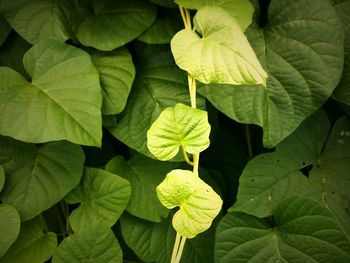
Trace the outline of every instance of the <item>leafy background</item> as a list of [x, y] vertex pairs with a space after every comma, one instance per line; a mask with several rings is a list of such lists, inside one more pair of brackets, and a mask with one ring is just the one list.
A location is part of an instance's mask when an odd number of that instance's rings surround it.
[[[175, 237], [171, 222], [174, 213], [161, 205], [157, 198], [155, 188], [171, 170], [188, 167], [178, 155], [171, 161], [163, 162], [156, 160], [147, 147], [147, 131], [165, 108], [181, 103], [190, 105], [186, 73], [176, 65], [169, 44], [174, 35], [183, 28], [177, 5], [171, 1], [30, 0], [0, 0], [0, 262], [161, 262], [169, 262]], [[268, 77], [266, 85], [199, 84], [197, 106], [207, 110], [211, 127], [210, 146], [201, 156], [200, 176], [224, 199], [223, 209], [209, 230], [186, 242], [182, 262], [350, 262], [350, 120], [350, 39], [350, 0], [293, 0], [249, 1], [227, 0], [214, 1], [177, 0], [179, 4], [192, 9], [192, 15], [203, 6], [215, 9], [222, 7], [231, 15], [240, 17], [240, 24]], [[206, 31], [216, 24], [202, 22]], [[244, 10], [236, 15], [233, 10]], [[252, 22], [248, 19], [254, 13]]]

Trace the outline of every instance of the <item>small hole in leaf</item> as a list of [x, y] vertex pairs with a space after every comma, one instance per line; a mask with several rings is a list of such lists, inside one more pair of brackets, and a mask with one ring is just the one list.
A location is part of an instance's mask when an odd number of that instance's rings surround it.
[[281, 162], [279, 161], [281, 160], [277, 160], [277, 163]]
[[254, 182], [255, 180], [256, 179], [251, 179], [251, 182]]
[[309, 174], [313, 167], [313, 164], [312, 164], [305, 166], [305, 164], [303, 161], [303, 167], [298, 170], [302, 173], [302, 174], [308, 178], [309, 178]]
[[335, 194], [335, 191], [332, 191], [332, 194]]

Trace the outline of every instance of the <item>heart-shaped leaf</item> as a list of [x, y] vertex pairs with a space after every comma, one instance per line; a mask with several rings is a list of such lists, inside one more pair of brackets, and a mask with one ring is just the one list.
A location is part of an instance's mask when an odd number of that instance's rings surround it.
[[240, 86], [228, 85], [207, 85], [197, 90], [217, 108], [231, 118], [239, 122], [256, 124], [264, 128], [264, 136], [263, 140], [265, 147], [274, 147], [295, 130], [303, 120], [316, 111], [327, 100], [338, 83], [343, 69], [343, 32], [342, 25], [336, 13], [329, 0], [316, 0], [311, 2], [307, 0], [290, 1], [286, 0], [272, 0], [269, 6], [267, 24], [264, 28], [250, 27], [246, 32], [250, 42], [269, 75], [266, 88], [260, 85], [244, 85]]
[[154, 6], [147, 1], [139, 0], [128, 1], [120, 0], [110, 0], [108, 1], [92, 0], [92, 8], [94, 13], [88, 16], [78, 25], [76, 34], [79, 41], [86, 46], [90, 46], [103, 51], [110, 51], [116, 48], [120, 47], [136, 38], [152, 24], [156, 17], [156, 10]]
[[294, 197], [286, 200], [280, 204], [273, 214], [272, 220], [261, 219], [253, 216], [241, 213], [228, 213], [221, 221], [218, 225], [216, 233], [215, 258], [215, 262], [221, 263], [242, 262], [315, 262], [319, 263], [340, 262], [350, 262], [350, 246], [348, 241], [338, 227], [335, 219], [331, 213], [323, 206], [320, 203], [306, 199]]
[[[130, 147], [151, 158], [155, 158], [150, 152], [147, 147], [147, 131], [165, 108], [174, 106], [179, 103], [189, 104], [188, 86], [186, 74], [176, 66], [168, 46], [164, 45], [137, 45], [137, 59], [135, 62], [137, 72], [135, 81], [125, 109], [121, 114], [117, 116], [118, 120], [117, 124], [108, 126], [108, 130], [119, 140]], [[205, 100], [200, 95], [197, 99], [197, 106], [202, 109], [205, 108]]]
[[84, 155], [80, 146], [75, 145], [65, 141], [59, 142], [53, 142], [38, 146], [30, 144], [15, 141], [13, 139], [0, 136], [0, 163], [3, 167], [6, 175], [6, 180], [4, 188], [1, 194], [1, 200], [5, 203], [10, 204], [18, 210], [22, 220], [27, 220], [37, 215], [41, 212], [49, 208], [61, 199], [78, 184], [83, 171]]
[[73, 230], [76, 231], [89, 225], [98, 223], [102, 221], [109, 227], [113, 226], [125, 209], [129, 201], [131, 192], [130, 183], [126, 180], [116, 175], [101, 169], [90, 168], [86, 168], [80, 184], [71, 192], [65, 197], [65, 201], [70, 204], [81, 203], [79, 207], [74, 210], [70, 215], [69, 220]]
[[175, 0], [176, 3], [186, 8], [199, 10], [201, 8], [205, 6], [220, 7], [230, 14], [232, 16], [236, 18], [241, 27], [244, 32], [250, 23], [251, 25], [252, 20], [252, 16], [254, 11], [253, 7], [249, 0]]
[[108, 263], [122, 262], [122, 251], [116, 238], [111, 229], [104, 224], [90, 224], [81, 229], [63, 240], [56, 250], [52, 258], [52, 263], [80, 263], [82, 262], [91, 263], [95, 262]]
[[158, 222], [167, 217], [168, 211], [159, 201], [156, 194], [156, 187], [160, 184], [164, 177], [164, 174], [175, 168], [174, 163], [166, 162], [162, 162], [147, 158], [140, 154], [134, 154], [131, 159], [126, 162], [122, 156], [115, 156], [106, 166], [106, 170], [119, 175], [128, 180], [131, 184], [131, 197], [127, 207], [128, 212], [133, 215], [150, 221]]
[[4, 204], [0, 204], [0, 232], [2, 236], [0, 240], [0, 260], [2, 263], [1, 258], [15, 241], [16, 240], [19, 233], [20, 227], [20, 217], [17, 211], [12, 207], [8, 205]]
[[179, 206], [180, 209], [175, 214], [173, 218], [173, 226], [179, 234], [187, 238], [192, 238], [208, 229], [211, 225], [214, 218], [217, 216], [221, 209], [222, 201], [219, 195], [217, 195], [213, 189], [191, 171], [181, 170], [177, 169], [168, 173], [165, 179], [157, 188], [157, 195], [162, 204], [169, 209]]
[[19, 235], [17, 239], [10, 248], [4, 256], [0, 260], [1, 263], [25, 263], [42, 262], [46, 262], [53, 255], [54, 251], [57, 246], [57, 238], [55, 233], [51, 232], [45, 233], [43, 225], [38, 219], [33, 219], [22, 224]]
[[121, 48], [111, 52], [102, 52], [95, 50], [89, 50], [92, 61], [98, 72], [100, 77], [100, 82], [103, 94], [102, 113], [106, 115], [110, 115], [120, 113], [125, 107], [135, 75], [135, 70], [130, 53], [126, 48]]
[[348, 173], [350, 169], [350, 123], [348, 119], [342, 118], [337, 121], [329, 135], [330, 123], [324, 112], [319, 112], [308, 119], [291, 135], [279, 145], [273, 153], [262, 154], [251, 160], [245, 168], [240, 178], [237, 201], [229, 211], [240, 211], [262, 217], [267, 216], [286, 198], [296, 195], [323, 201], [332, 212], [336, 215], [341, 227], [350, 238], [350, 217], [348, 213], [350, 206], [350, 198], [348, 189], [350, 188], [350, 177]]
[[193, 154], [199, 153], [206, 149], [209, 145], [210, 124], [208, 122], [207, 112], [189, 107], [179, 103], [174, 108], [170, 107], [165, 109], [147, 132], [147, 145], [150, 152], [160, 160], [169, 160], [176, 156], [179, 151], [179, 146], [186, 152]]
[[203, 83], [222, 83], [239, 85], [242, 84], [261, 84], [266, 85], [266, 81], [267, 75], [261, 65], [236, 19], [228, 14], [226, 11], [219, 7], [204, 7], [199, 10], [194, 18], [194, 31], [184, 29], [176, 34], [171, 42], [171, 49], [177, 64], [180, 68], [186, 71], [196, 79]]
[[102, 131], [101, 127], [102, 123], [100, 110], [102, 101], [101, 91], [98, 74], [92, 63], [88, 54], [80, 49], [52, 40], [47, 40], [38, 43], [25, 54], [24, 64], [27, 71], [32, 78], [32, 82], [29, 82], [12, 69], [0, 66], [0, 134], [12, 137], [19, 140], [37, 143], [65, 139], [78, 144], [99, 146], [101, 143]]

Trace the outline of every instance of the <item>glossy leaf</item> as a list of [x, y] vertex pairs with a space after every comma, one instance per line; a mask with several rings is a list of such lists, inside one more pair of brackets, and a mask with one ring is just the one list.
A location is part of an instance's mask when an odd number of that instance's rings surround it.
[[106, 166], [106, 170], [119, 175], [128, 180], [131, 184], [131, 197], [127, 207], [127, 211], [134, 216], [155, 222], [159, 222], [168, 216], [168, 209], [161, 205], [156, 194], [156, 188], [164, 178], [165, 174], [174, 168], [175, 168], [173, 163], [166, 162], [162, 162], [147, 158], [139, 154], [134, 154], [130, 160], [125, 161], [122, 156], [115, 156]]
[[12, 137], [19, 140], [37, 143], [65, 139], [78, 144], [99, 146], [101, 143], [102, 131], [101, 127], [102, 123], [100, 110], [102, 99], [98, 76], [97, 72], [92, 63], [88, 54], [81, 50], [65, 44], [49, 40], [40, 42], [28, 51], [24, 58], [24, 66], [32, 79], [30, 83], [12, 69], [5, 67], [0, 67], [0, 105], [0, 134]]
[[272, 226], [264, 219], [257, 218], [253, 216], [241, 213], [230, 213], [226, 215], [218, 225], [216, 234], [215, 257], [215, 262], [221, 263], [238, 262], [316, 262], [320, 263], [337, 262], [348, 262], [350, 259], [350, 244], [338, 227], [335, 219], [329, 211], [323, 206], [317, 202], [302, 198], [290, 198], [281, 203], [273, 213], [273, 221]]
[[4, 170], [1, 164], [0, 167], [0, 193], [3, 188], [5, 181], [5, 175]]
[[1, 14], [0, 15], [0, 47], [6, 39], [11, 30], [11, 28], [10, 26]]
[[247, 39], [235, 18], [230, 16], [226, 11], [219, 7], [204, 7], [199, 10], [194, 18], [194, 31], [184, 29], [177, 33], [171, 41], [171, 48], [177, 65], [182, 69], [188, 72], [196, 79], [203, 83], [216, 83], [240, 85], [241, 84], [261, 84], [265, 86], [267, 75], [256, 56]]
[[194, 109], [188, 106], [178, 103], [174, 108], [172, 107], [166, 108], [160, 115], [147, 132], [147, 144], [148, 148], [153, 155], [160, 160], [169, 160], [176, 156], [181, 148], [186, 152], [192, 154], [200, 153], [208, 147], [210, 143], [209, 139], [210, 129], [210, 125], [208, 122], [207, 112], [198, 109]]
[[342, 26], [334, 9], [327, 0], [314, 0], [310, 6], [310, 1], [306, 0], [291, 1], [287, 0], [272, 0], [269, 6], [268, 15], [268, 24], [262, 29], [251, 27], [247, 32], [248, 38], [260, 60], [269, 75], [266, 88], [260, 85], [235, 86], [231, 85], [208, 85], [199, 89], [200, 93], [206, 97], [214, 106], [231, 118], [239, 122], [256, 124], [264, 128], [264, 147], [274, 147], [295, 130], [301, 122], [318, 109], [329, 97], [339, 81], [343, 66], [343, 31]]
[[100, 82], [103, 96], [102, 111], [103, 115], [110, 115], [120, 113], [125, 107], [135, 75], [135, 68], [130, 54], [126, 48], [121, 48], [112, 52], [102, 52], [94, 50], [89, 50], [92, 61], [98, 72], [100, 77]]
[[115, 174], [106, 171], [101, 169], [91, 168], [86, 168], [80, 184], [71, 192], [65, 197], [65, 201], [70, 204], [81, 203], [79, 207], [73, 210], [69, 218], [70, 223], [74, 231], [84, 228], [89, 225], [98, 224], [101, 222], [110, 227], [114, 225], [125, 209], [129, 201], [131, 191], [129, 182]]
[[175, 2], [182, 6], [186, 8], [199, 10], [201, 8], [205, 6], [220, 7], [230, 14], [232, 17], [236, 18], [241, 27], [244, 32], [249, 25], [250, 25], [252, 21], [252, 17], [254, 9], [252, 5], [249, 0], [175, 0]]
[[[137, 73], [135, 81], [125, 109], [121, 114], [117, 116], [118, 121], [116, 125], [108, 126], [108, 130], [118, 139], [130, 147], [149, 157], [154, 158], [147, 148], [147, 131], [165, 108], [175, 106], [175, 104], [180, 102], [189, 105], [189, 99], [187, 83], [187, 78], [184, 72], [179, 69], [174, 62], [168, 47], [164, 46], [152, 45], [138, 49], [137, 57], [140, 58], [136, 61], [136, 69]], [[197, 101], [198, 108], [204, 108], [205, 102], [201, 96]]]
[[350, 83], [350, 16], [348, 15], [350, 12], [350, 0], [333, 0], [336, 2], [335, 7], [337, 12], [343, 23], [345, 33], [344, 48], [345, 53], [344, 62], [344, 66], [342, 78], [338, 86], [335, 90], [333, 94], [335, 98], [341, 102], [350, 106], [350, 91], [349, 87]]
[[64, 239], [62, 243], [58, 247], [55, 252], [52, 259], [52, 263], [79, 263], [84, 262], [89, 263], [98, 262], [109, 263], [122, 262], [122, 251], [117, 240], [114, 235], [111, 229], [103, 224], [90, 224]]
[[0, 240], [0, 260], [1, 262], [1, 258], [15, 241], [16, 240], [19, 233], [20, 227], [20, 218], [18, 212], [12, 207], [8, 205], [4, 204], [0, 204], [0, 231], [2, 236]]
[[0, 260], [1, 263], [42, 263], [47, 261], [52, 255], [57, 245], [57, 238], [55, 233], [51, 232], [45, 233], [43, 227], [42, 223], [36, 219], [22, 223], [20, 232], [18, 237], [14, 244], [10, 248], [6, 254]]
[[187, 238], [192, 238], [208, 229], [211, 226], [212, 222], [221, 210], [222, 202], [221, 198], [217, 195], [213, 189], [191, 171], [181, 170], [174, 170], [167, 174], [165, 179], [157, 188], [157, 194], [160, 201], [163, 205], [169, 209], [179, 206], [179, 210], [175, 214], [173, 218], [173, 226], [179, 234]]
[[27, 220], [37, 215], [41, 212], [49, 208], [61, 199], [78, 184], [83, 171], [84, 156], [80, 147], [64, 141], [60, 142], [53, 142], [38, 146], [16, 141], [12, 139], [4, 137], [0, 137], [0, 163], [3, 167], [6, 175], [6, 180], [4, 188], [0, 196], [3, 202], [11, 205], [16, 208], [21, 216], [21, 220]]
[[267, 216], [286, 198], [296, 195], [323, 201], [328, 208], [335, 214], [343, 230], [350, 236], [350, 217], [347, 212], [350, 207], [349, 196], [350, 178], [347, 172], [350, 168], [350, 122], [345, 118], [339, 119], [328, 137], [330, 123], [325, 114], [321, 112], [308, 119], [290, 136], [276, 148], [277, 152], [262, 154], [251, 160], [245, 168], [240, 179], [237, 201], [230, 211], [241, 211], [261, 217]]
[[69, 1], [63, 0], [64, 1], [48, 0], [18, 0], [14, 1], [10, 0], [2, 0], [0, 3], [0, 11], [6, 18], [14, 29], [25, 39], [30, 43], [33, 44], [42, 39], [55, 39], [63, 42], [72, 37], [71, 29], [65, 15], [64, 10], [70, 10]]
[[[170, 262], [174, 242], [176, 233], [171, 224], [171, 217], [166, 218], [160, 223], [154, 223], [131, 216], [127, 214], [123, 214], [120, 221], [121, 223], [121, 229], [123, 237], [128, 246], [135, 252], [140, 259], [146, 262], [165, 263]], [[185, 263], [189, 262], [194, 263], [210, 263], [214, 262], [214, 258], [213, 254], [214, 248], [214, 234], [215, 228], [211, 227], [209, 230], [191, 239], [187, 239], [181, 259], [180, 263]]]
[[88, 16], [78, 25], [76, 34], [79, 41], [83, 44], [104, 51], [110, 51], [122, 46], [138, 37], [142, 33], [152, 24], [156, 17], [156, 10], [153, 5], [146, 1], [139, 0], [127, 1], [120, 0], [106, 1], [92, 0], [93, 14]]

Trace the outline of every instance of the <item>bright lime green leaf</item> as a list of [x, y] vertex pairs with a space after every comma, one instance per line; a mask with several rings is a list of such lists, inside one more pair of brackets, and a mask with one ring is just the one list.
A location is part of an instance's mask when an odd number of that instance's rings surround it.
[[261, 219], [247, 214], [239, 213], [230, 213], [226, 215], [218, 225], [216, 233], [215, 258], [215, 262], [221, 263], [242, 262], [315, 262], [319, 263], [340, 262], [350, 262], [350, 246], [348, 241], [338, 227], [335, 219], [329, 211], [323, 206], [320, 203], [299, 197], [300, 198], [290, 198], [281, 203], [273, 213], [273, 223], [269, 222], [265, 219]]
[[163, 10], [158, 10], [158, 14], [157, 19], [150, 28], [145, 31], [138, 39], [143, 42], [149, 44], [163, 44], [170, 43], [171, 39], [177, 32], [183, 28], [183, 23], [179, 14], [178, 9], [161, 9]]
[[25, 39], [32, 44], [36, 43], [41, 39], [54, 39], [59, 40], [62, 42], [72, 37], [69, 21], [67, 21], [65, 11], [69, 11], [72, 10], [69, 1], [65, 0], [55, 1], [57, 0], [0, 0], [0, 11], [6, 18], [14, 29]]
[[2, 165], [0, 165], [0, 193], [3, 188], [5, 181], [5, 175]]
[[103, 224], [90, 224], [76, 232], [72, 235], [64, 239], [62, 243], [58, 247], [55, 252], [52, 259], [53, 263], [103, 263], [111, 263], [122, 262], [122, 251], [116, 238], [111, 229]]
[[348, 213], [350, 206], [350, 198], [349, 194], [350, 182], [348, 171], [350, 171], [350, 122], [345, 117], [337, 121], [329, 136], [329, 121], [324, 113], [318, 113], [307, 120], [290, 136], [277, 147], [275, 152], [262, 154], [251, 160], [245, 168], [240, 178], [237, 201], [229, 211], [240, 211], [261, 217], [267, 216], [286, 198], [297, 195], [323, 201], [326, 206], [335, 214], [344, 232], [350, 237], [350, 217]]
[[210, 124], [208, 122], [207, 112], [189, 107], [179, 103], [174, 108], [170, 107], [165, 109], [147, 132], [147, 146], [151, 153], [160, 160], [169, 160], [176, 156], [179, 150], [179, 147], [183, 148], [187, 153], [194, 154], [199, 153], [206, 149], [209, 145]]
[[1, 261], [2, 263], [1, 258], [15, 241], [16, 240], [19, 233], [20, 227], [20, 217], [17, 211], [12, 207], [8, 205], [4, 204], [0, 204], [0, 231], [1, 235], [0, 244], [0, 263]]
[[349, 89], [350, 83], [350, 15], [349, 17], [350, 11], [350, 0], [337, 0], [335, 6], [337, 12], [342, 21], [344, 26], [345, 36], [344, 49], [345, 53], [344, 62], [344, 66], [342, 78], [338, 86], [335, 90], [333, 94], [336, 99], [350, 106], [350, 87]]
[[65, 141], [59, 142], [53, 142], [37, 146], [30, 144], [19, 142], [7, 137], [0, 137], [0, 163], [3, 167], [6, 175], [6, 183], [4, 188], [1, 193], [0, 197], [3, 202], [11, 205], [16, 208], [21, 216], [21, 220], [27, 220], [37, 215], [41, 212], [51, 207], [61, 199], [78, 184], [83, 170], [84, 156], [80, 146], [75, 145]]
[[177, 33], [171, 41], [171, 49], [177, 64], [180, 68], [188, 72], [196, 79], [203, 83], [216, 83], [240, 85], [241, 84], [261, 84], [266, 85], [266, 81], [267, 75], [261, 65], [236, 19], [230, 16], [226, 11], [219, 7], [204, 7], [199, 10], [194, 18], [194, 31], [184, 29]]
[[[187, 75], [178, 68], [174, 62], [173, 58], [168, 46], [164, 45], [142, 45], [137, 48], [137, 59], [135, 62], [137, 74], [134, 84], [125, 109], [121, 114], [117, 116], [117, 125], [107, 126], [110, 133], [125, 144], [143, 154], [151, 158], [155, 158], [149, 151], [147, 147], [147, 131], [165, 108], [174, 106], [178, 103], [190, 104], [188, 92]], [[202, 96], [198, 96], [197, 101], [198, 108], [205, 109], [205, 101]]]
[[125, 47], [111, 52], [102, 52], [94, 50], [89, 50], [92, 61], [98, 72], [100, 77], [100, 82], [103, 94], [102, 113], [105, 115], [110, 115], [120, 113], [125, 107], [135, 75], [135, 70], [130, 53]]
[[131, 184], [131, 197], [127, 207], [127, 211], [134, 216], [155, 222], [159, 222], [168, 216], [168, 210], [160, 202], [156, 194], [156, 188], [163, 180], [165, 174], [175, 168], [174, 163], [166, 162], [162, 162], [147, 158], [139, 154], [134, 154], [130, 160], [125, 161], [122, 156], [115, 156], [106, 166], [106, 170], [119, 175], [128, 180]]
[[47, 261], [53, 255], [54, 251], [57, 246], [57, 238], [55, 233], [51, 232], [45, 233], [43, 224], [37, 219], [33, 219], [22, 224], [19, 235], [17, 239], [4, 256], [0, 260], [1, 263], [43, 263]]
[[191, 171], [181, 170], [174, 170], [167, 174], [165, 179], [157, 188], [157, 195], [162, 204], [169, 209], [179, 206], [180, 209], [176, 212], [173, 218], [173, 225], [176, 231], [181, 235], [187, 238], [192, 238], [208, 229], [211, 225], [213, 220], [221, 210], [222, 202], [221, 198], [217, 195], [213, 189]]
[[251, 23], [252, 21], [252, 16], [254, 11], [253, 7], [249, 0], [176, 0], [175, 2], [182, 6], [186, 8], [199, 10], [201, 8], [205, 6], [220, 7], [230, 14], [232, 16], [236, 18], [241, 27], [244, 32]]
[[65, 139], [78, 144], [99, 146], [101, 143], [102, 131], [101, 127], [102, 123], [100, 110], [102, 101], [101, 91], [98, 74], [92, 63], [88, 54], [81, 50], [66, 44], [48, 40], [40, 42], [28, 51], [24, 58], [24, 65], [27, 71], [32, 78], [32, 82], [28, 82], [19, 74], [10, 68], [0, 67], [0, 134], [12, 137], [19, 140], [37, 143]]
[[1, 46], [6, 39], [11, 30], [11, 28], [7, 22], [0, 13], [0, 44]]
[[318, 109], [327, 100], [338, 83], [343, 69], [343, 31], [342, 26], [335, 11], [327, 0], [315, 0], [311, 4], [307, 1], [272, 0], [269, 6], [267, 25], [262, 29], [255, 27], [250, 27], [246, 32], [252, 46], [269, 75], [266, 88], [260, 85], [247, 85], [243, 86], [225, 85], [207, 85], [199, 89], [199, 93], [203, 95], [217, 108], [231, 118], [239, 122], [256, 124], [264, 128], [264, 136], [263, 140], [265, 147], [274, 147], [295, 130], [302, 121]]
[[87, 225], [96, 224], [102, 221], [108, 226], [110, 227], [114, 225], [127, 206], [130, 198], [131, 189], [128, 181], [116, 175], [101, 169], [90, 168], [86, 168], [80, 184], [71, 192], [65, 197], [65, 201], [70, 204], [81, 203], [79, 207], [74, 210], [71, 214], [69, 220], [73, 230], [76, 231], [87, 226]]
[[[170, 215], [160, 223], [154, 223], [134, 217], [126, 213], [122, 215], [120, 220], [121, 226], [121, 232], [126, 243], [136, 254], [140, 259], [146, 262], [165, 263], [170, 262], [174, 242], [176, 233], [172, 226]], [[213, 226], [205, 232], [200, 234], [194, 238], [186, 240], [184, 249], [180, 263], [214, 263], [214, 241], [215, 227]]]
[[86, 46], [90, 46], [103, 51], [109, 51], [122, 46], [138, 37], [142, 33], [153, 23], [156, 17], [156, 10], [154, 6], [147, 1], [139, 0], [128, 1], [120, 0], [110, 0], [108, 1], [92, 0], [92, 5], [94, 13], [84, 19], [77, 27], [77, 37], [80, 42]]

